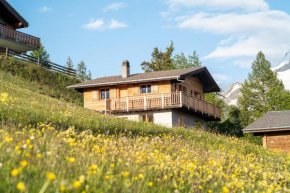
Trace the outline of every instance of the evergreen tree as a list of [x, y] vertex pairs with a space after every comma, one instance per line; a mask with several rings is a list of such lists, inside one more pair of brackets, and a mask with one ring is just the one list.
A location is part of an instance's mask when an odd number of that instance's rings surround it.
[[187, 68], [188, 63], [188, 59], [187, 58], [183, 52], [179, 53], [181, 54], [176, 53], [178, 54], [175, 54], [174, 59], [174, 64], [175, 68], [180, 69]]
[[92, 80], [92, 75], [90, 70], [89, 70], [87, 75], [86, 76], [86, 80]]
[[252, 71], [249, 75], [247, 80], [243, 84], [241, 90], [241, 95], [238, 100], [238, 104], [240, 108], [240, 116], [241, 126], [245, 127], [253, 122], [258, 118], [265, 114], [266, 112], [276, 110], [285, 110], [290, 109], [290, 95], [284, 88], [283, 82], [277, 79], [277, 73], [273, 72], [270, 68], [271, 66], [270, 61], [266, 60], [265, 56], [261, 51], [257, 55], [255, 60], [252, 64]]
[[81, 62], [77, 64], [77, 78], [82, 81], [86, 81], [87, 79], [87, 68], [84, 62], [82, 60]]
[[42, 44], [41, 42], [40, 46], [41, 47], [37, 50], [32, 51], [30, 54], [32, 56], [36, 58], [38, 58], [42, 61], [45, 62], [49, 62], [50, 60], [50, 56], [43, 45]]
[[74, 69], [74, 66], [72, 61], [70, 57], [70, 55], [67, 60], [66, 67], [69, 68]]
[[174, 62], [175, 68], [180, 69], [186, 68], [199, 67], [203, 64], [202, 63], [199, 59], [199, 57], [196, 52], [197, 51], [193, 51], [193, 55], [189, 55], [187, 58], [183, 52], [179, 53], [181, 54], [176, 54], [174, 57]]
[[171, 44], [169, 47], [167, 47], [165, 52], [160, 51], [157, 47], [155, 48], [152, 54], [152, 57], [151, 62], [142, 62], [141, 67], [142, 65], [142, 70], [146, 71], [144, 72], [159, 71], [163, 71], [168, 70], [175, 69], [174, 62], [173, 64], [172, 54], [174, 50], [174, 46], [172, 41]]
[[190, 54], [188, 57], [188, 67], [201, 67], [202, 65], [202, 63], [199, 59], [199, 57], [197, 53], [195, 52], [197, 51], [193, 51], [193, 55], [191, 56]]

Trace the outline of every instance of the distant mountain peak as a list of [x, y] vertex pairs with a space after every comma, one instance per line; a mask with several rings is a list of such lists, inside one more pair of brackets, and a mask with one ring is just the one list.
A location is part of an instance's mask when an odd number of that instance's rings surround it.
[[238, 82], [236, 82], [232, 84], [223, 94], [223, 95], [225, 98], [225, 100], [224, 100], [226, 104], [231, 105], [237, 106], [237, 104], [238, 98], [240, 94], [240, 90], [242, 86], [242, 84]]

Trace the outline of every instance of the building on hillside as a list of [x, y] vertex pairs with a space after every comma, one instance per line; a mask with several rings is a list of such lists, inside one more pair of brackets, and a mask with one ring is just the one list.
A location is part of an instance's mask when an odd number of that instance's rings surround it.
[[0, 55], [4, 55], [16, 58], [20, 60], [25, 61], [36, 64], [47, 69], [61, 73], [71, 76], [76, 76], [76, 70], [72, 69], [56, 64], [52, 62], [43, 60], [40, 58], [33, 57], [30, 55], [26, 55], [27, 52], [37, 50], [40, 48], [41, 44], [40, 38], [18, 31], [17, 29], [29, 27], [29, 23], [5, 0], [0, 0]]
[[28, 34], [21, 32], [16, 30], [20, 28], [25, 28], [29, 26], [29, 24], [11, 5], [5, 0], [0, 0], [0, 48], [5, 49], [10, 49], [17, 52], [26, 53], [24, 52], [35, 50], [40, 48], [40, 38], [35, 37]]
[[116, 76], [105, 77], [74, 85], [67, 87], [70, 89], [74, 89], [80, 92], [84, 93], [84, 107], [90, 109], [103, 113], [110, 114], [130, 120], [152, 122], [156, 124], [163, 125], [168, 127], [181, 126], [193, 127], [196, 121], [202, 123], [205, 128], [206, 121], [218, 121], [221, 117], [221, 108], [210, 103], [204, 101], [204, 93], [219, 92], [220, 88], [210, 74], [206, 67], [191, 68], [165, 71], [152, 72], [136, 74], [130, 74], [130, 67], [129, 63], [126, 59], [122, 64], [122, 75]]
[[245, 128], [243, 130], [244, 133], [251, 133], [255, 136], [263, 136], [263, 146], [269, 148], [275, 149], [279, 149], [286, 152], [290, 152], [290, 111], [272, 111], [267, 113], [256, 121], [251, 124]]

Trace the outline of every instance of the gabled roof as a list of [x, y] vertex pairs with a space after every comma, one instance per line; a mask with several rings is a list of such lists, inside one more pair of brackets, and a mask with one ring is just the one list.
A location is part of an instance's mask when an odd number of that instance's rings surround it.
[[1, 11], [5, 10], [6, 14], [9, 14], [9, 18], [10, 16], [12, 20], [13, 18], [13, 21], [17, 21], [23, 24], [21, 26], [17, 26], [17, 28], [29, 27], [29, 23], [14, 9], [6, 0], [0, 0], [0, 5], [3, 10]]
[[72, 89], [81, 90], [84, 88], [88, 88], [112, 85], [129, 84], [147, 82], [151, 82], [163, 80], [182, 80], [186, 77], [194, 75], [198, 77], [204, 86], [204, 93], [211, 92], [219, 92], [220, 88], [214, 80], [208, 71], [206, 67], [196, 67], [194, 68], [190, 68], [173, 70], [163, 71], [157, 71], [145, 73], [136, 74], [132, 74], [126, 78], [122, 78], [122, 75], [116, 76], [104, 77], [85, 82], [67, 87], [67, 88]]
[[243, 130], [244, 133], [259, 133], [264, 132], [277, 131], [290, 130], [290, 110], [286, 111], [272, 111], [267, 113], [256, 121], [251, 124], [245, 128]]

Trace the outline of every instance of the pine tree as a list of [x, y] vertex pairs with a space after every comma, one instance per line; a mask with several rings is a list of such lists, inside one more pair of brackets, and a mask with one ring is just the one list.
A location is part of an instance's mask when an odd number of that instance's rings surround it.
[[163, 71], [168, 70], [175, 69], [174, 62], [173, 64], [172, 54], [174, 50], [174, 46], [172, 41], [171, 44], [169, 47], [167, 47], [165, 52], [160, 51], [157, 47], [155, 48], [152, 54], [152, 57], [151, 62], [142, 62], [141, 67], [142, 65], [142, 70], [146, 71], [144, 72], [159, 71]]
[[193, 55], [189, 55], [188, 58], [188, 67], [200, 67], [202, 66], [202, 62], [201, 62], [197, 53], [195, 52], [197, 51], [193, 51]]
[[70, 55], [67, 60], [66, 67], [72, 69], [74, 69], [74, 66], [72, 61], [70, 57]]
[[174, 59], [174, 64], [175, 68], [180, 69], [187, 68], [188, 63], [188, 59], [187, 58], [183, 52], [179, 53], [181, 54], [176, 53], [178, 54], [175, 54]]
[[290, 95], [284, 88], [283, 82], [277, 79], [277, 74], [270, 69], [271, 65], [269, 61], [265, 57], [265, 56], [261, 51], [257, 55], [255, 60], [252, 64], [252, 71], [249, 75], [247, 80], [243, 84], [241, 90], [241, 95], [238, 100], [238, 104], [240, 109], [240, 120], [243, 127], [245, 127], [250, 124], [258, 118], [265, 114], [266, 112], [276, 110], [283, 110], [290, 109]]
[[92, 75], [90, 70], [89, 70], [87, 75], [86, 76], [86, 81], [91, 80], [92, 80]]
[[38, 58], [42, 61], [45, 62], [49, 62], [50, 60], [50, 56], [43, 45], [41, 44], [40, 43], [40, 48], [37, 50], [31, 52], [30, 55], [36, 58]]
[[191, 68], [195, 67], [199, 67], [203, 64], [202, 63], [199, 59], [199, 57], [196, 52], [197, 51], [193, 51], [193, 55], [188, 55], [188, 57], [187, 58], [183, 52], [179, 53], [181, 54], [176, 54], [174, 57], [174, 65], [176, 69]]
[[81, 62], [77, 64], [77, 78], [82, 81], [86, 81], [87, 72], [87, 68], [84, 62], [82, 60]]

